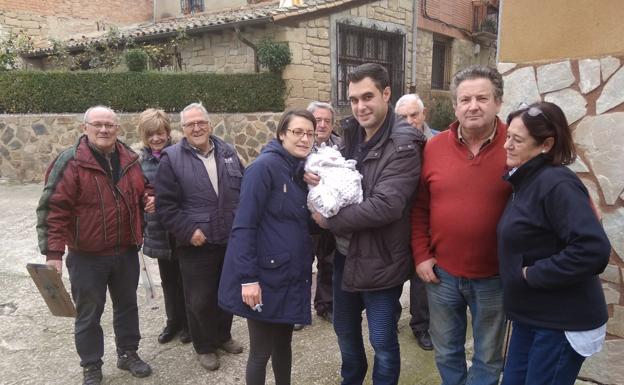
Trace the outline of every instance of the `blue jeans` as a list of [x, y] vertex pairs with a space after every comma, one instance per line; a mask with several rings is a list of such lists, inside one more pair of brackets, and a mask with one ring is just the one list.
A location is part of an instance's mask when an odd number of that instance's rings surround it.
[[502, 385], [573, 385], [584, 361], [584, 357], [580, 355], [574, 350], [566, 339], [564, 331], [539, 328], [513, 321], [513, 330], [503, 377]]
[[[480, 279], [471, 279], [455, 277], [435, 265], [434, 270], [440, 281], [438, 284], [430, 283], [426, 285], [430, 315], [430, 331], [435, 351], [435, 359], [442, 381], [442, 385], [494, 385], [498, 383], [502, 366], [502, 349], [504, 337], [504, 327], [505, 317], [502, 304], [502, 285], [499, 276]], [[466, 340], [467, 320], [467, 306], [472, 314], [472, 326], [474, 341], [474, 353], [471, 369], [467, 369], [464, 345]]]
[[341, 286], [345, 261], [345, 256], [336, 251], [334, 259], [333, 287], [334, 309], [333, 325], [337, 336], [342, 358], [341, 374], [342, 378], [342, 385], [362, 384], [367, 371], [368, 365], [363, 342], [362, 331], [362, 311], [366, 309], [369, 331], [369, 339], [375, 353], [372, 377], [374, 385], [391, 384], [397, 384], [400, 372], [400, 352], [397, 334], [397, 324], [395, 315], [402, 289], [402, 285], [388, 289], [375, 291], [357, 292], [349, 292], [342, 290]]

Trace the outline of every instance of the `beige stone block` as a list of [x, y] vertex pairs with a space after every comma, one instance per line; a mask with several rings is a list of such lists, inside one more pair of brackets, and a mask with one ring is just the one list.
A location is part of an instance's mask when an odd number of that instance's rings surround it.
[[315, 46], [324, 46], [325, 44], [323, 41], [317, 38], [313, 37], [308, 37], [306, 41], [309, 44]]
[[607, 332], [611, 334], [615, 335], [619, 337], [624, 337], [624, 306], [617, 305], [613, 305], [613, 313], [612, 317], [608, 320], [607, 325]]
[[620, 292], [609, 284], [603, 284], [602, 287], [604, 293], [605, 299], [607, 304], [619, 304], [620, 300]]
[[301, 43], [293, 43], [292, 41], [289, 45], [292, 55], [292, 63], [295, 64], [301, 63], [303, 59], [303, 49]]
[[399, 7], [405, 10], [411, 11], [412, 10], [413, 0], [399, 0], [398, 3]]
[[329, 39], [329, 30], [326, 28], [319, 28], [317, 32], [320, 39]]
[[329, 56], [320, 56], [319, 59], [319, 61], [321, 64], [330, 65], [331, 61]]
[[313, 78], [313, 74], [314, 68], [310, 66], [300, 65], [292, 64], [294, 65], [288, 65], [285, 69], [282, 77], [287, 80], [294, 79], [304, 80]]
[[311, 59], [307, 60], [302, 60], [301, 63], [303, 65], [310, 66], [314, 66], [315, 62], [318, 62], [318, 58], [317, 60], [316, 57], [312, 57]]
[[303, 83], [303, 87], [306, 88], [311, 88], [316, 87], [318, 86], [318, 82], [314, 80], [304, 80]]
[[318, 88], [314, 87], [315, 88], [304, 88], [304, 98], [311, 100], [318, 100]]
[[286, 28], [277, 32], [275, 38], [276, 41], [285, 41], [292, 42], [305, 43], [307, 38], [307, 28]]
[[319, 101], [329, 102], [331, 97], [330, 92], [323, 91], [319, 91]]
[[329, 48], [314, 46], [313, 46], [310, 51], [313, 55], [318, 56], [328, 56], [330, 55], [330, 51]]
[[315, 27], [308, 27], [306, 32], [307, 36], [307, 38], [314, 38], [318, 37], [317, 28]]
[[609, 264], [605, 269], [605, 270], [601, 275], [600, 273], [600, 278], [605, 281], [618, 285], [621, 283], [621, 276], [620, 274], [621, 270], [618, 266], [613, 264]]
[[220, 57], [225, 56], [226, 52], [226, 47], [222, 46], [215, 46], [211, 48], [210, 52], [212, 56]]
[[293, 98], [298, 98], [303, 97], [304, 93], [303, 81], [301, 80], [286, 80], [286, 86], [288, 97]]

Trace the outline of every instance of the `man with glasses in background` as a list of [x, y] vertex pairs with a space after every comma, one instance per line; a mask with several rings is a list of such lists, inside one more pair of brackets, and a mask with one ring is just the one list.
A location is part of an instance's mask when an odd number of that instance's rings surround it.
[[226, 248], [239, 198], [242, 175], [244, 168], [233, 146], [212, 135], [212, 127], [208, 119], [208, 112], [201, 103], [192, 103], [179, 113], [184, 137], [179, 143], [164, 149], [155, 179], [156, 211], [165, 229], [174, 235], [183, 284], [190, 334], [200, 365], [209, 370], [217, 370], [220, 365], [217, 348], [232, 354], [240, 354], [244, 348], [231, 337], [232, 314], [224, 311], [217, 304], [218, 289]]
[[68, 251], [66, 263], [68, 269], [72, 295], [77, 310], [74, 339], [81, 366], [85, 385], [101, 384], [104, 347], [103, 333], [100, 320], [105, 306], [107, 287], [113, 304], [113, 326], [118, 357], [117, 368], [129, 371], [134, 377], [145, 377], [151, 375], [151, 368], [137, 354], [140, 337], [136, 290], [140, 272], [137, 252], [142, 242], [143, 203], [147, 212], [152, 212], [154, 208], [153, 198], [148, 198], [148, 189], [135, 153], [117, 139], [119, 128], [118, 119], [113, 110], [104, 106], [95, 106], [86, 111], [82, 127], [85, 134], [80, 137], [77, 144], [61, 153], [51, 164], [46, 173], [44, 190], [37, 209], [37, 228], [40, 252], [46, 256], [47, 263], [62, 274], [62, 256], [67, 245]]

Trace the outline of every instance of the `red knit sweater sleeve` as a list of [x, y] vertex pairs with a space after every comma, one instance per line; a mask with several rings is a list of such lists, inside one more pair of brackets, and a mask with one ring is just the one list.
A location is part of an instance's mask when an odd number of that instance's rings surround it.
[[411, 241], [412, 253], [415, 265], [434, 257], [430, 247], [431, 241], [429, 226], [429, 220], [430, 216], [429, 207], [429, 187], [425, 175], [421, 174], [416, 196], [412, 207], [411, 216], [411, 228], [412, 226]]

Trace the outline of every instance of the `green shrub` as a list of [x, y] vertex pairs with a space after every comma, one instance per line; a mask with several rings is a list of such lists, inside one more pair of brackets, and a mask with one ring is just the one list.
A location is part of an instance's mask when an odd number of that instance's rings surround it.
[[274, 73], [281, 73], [286, 66], [291, 63], [292, 55], [287, 43], [275, 42], [267, 38], [265, 38], [257, 46], [258, 63], [267, 68]]
[[456, 119], [454, 110], [451, 99], [446, 97], [441, 96], [433, 99], [432, 100], [430, 108], [428, 108], [428, 117], [427, 121], [430, 127], [439, 130], [444, 130]]
[[262, 74], [221, 74], [146, 72], [65, 72], [13, 71], [0, 73], [0, 113], [79, 113], [94, 105], [100, 104], [107, 105], [116, 110], [127, 112], [138, 112], [151, 107], [158, 107], [170, 112], [179, 111], [187, 105], [193, 102], [201, 101], [210, 112], [239, 112], [282, 111], [284, 107], [285, 84], [279, 75], [266, 73]]
[[149, 58], [147, 53], [143, 49], [139, 48], [135, 48], [126, 51], [125, 56], [126, 64], [129, 71], [139, 72], [147, 70], [147, 65]]

